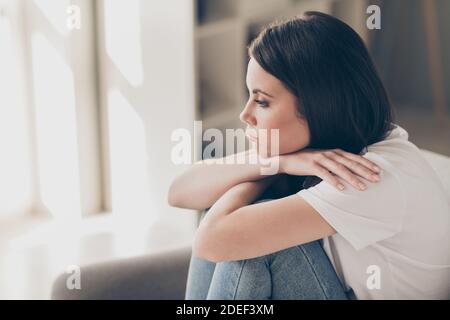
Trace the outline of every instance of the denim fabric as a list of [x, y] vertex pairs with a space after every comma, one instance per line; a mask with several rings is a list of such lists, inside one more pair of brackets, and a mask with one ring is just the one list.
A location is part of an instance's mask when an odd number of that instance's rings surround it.
[[217, 300], [263, 300], [268, 299], [272, 300], [331, 299], [348, 299], [347, 295], [328, 258], [323, 248], [320, 240], [288, 248], [265, 256], [243, 260], [214, 263], [192, 255], [190, 263], [185, 299], [190, 300], [202, 300], [206, 299]]

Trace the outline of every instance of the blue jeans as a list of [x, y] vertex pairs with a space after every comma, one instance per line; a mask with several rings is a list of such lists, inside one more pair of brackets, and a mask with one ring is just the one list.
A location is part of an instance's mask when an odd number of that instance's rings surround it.
[[349, 299], [324, 250], [320, 240], [291, 247], [271, 254], [254, 258], [243, 260], [214, 263], [192, 255], [190, 263], [185, 296], [186, 300], [270, 300], [335, 299]]

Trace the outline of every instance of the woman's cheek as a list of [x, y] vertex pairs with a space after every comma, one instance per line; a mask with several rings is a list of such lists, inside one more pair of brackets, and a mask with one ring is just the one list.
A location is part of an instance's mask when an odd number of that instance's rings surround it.
[[290, 131], [281, 131], [281, 133], [279, 145], [280, 146], [279, 151], [280, 154], [284, 154], [294, 152], [304, 148], [307, 147], [308, 141], [307, 142], [307, 137], [305, 137], [303, 133], [297, 130], [292, 130]]

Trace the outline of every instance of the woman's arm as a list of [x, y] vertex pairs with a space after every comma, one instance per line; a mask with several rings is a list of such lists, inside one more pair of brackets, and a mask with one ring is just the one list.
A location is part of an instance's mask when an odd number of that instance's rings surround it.
[[309, 205], [300, 196], [295, 195], [262, 203], [251, 204], [268, 186], [273, 178], [268, 178], [256, 182], [248, 182], [237, 185], [228, 190], [211, 208], [198, 227], [193, 244], [193, 254], [209, 261], [216, 262], [239, 260], [252, 258], [268, 254], [296, 245], [319, 239], [337, 232]]
[[269, 176], [261, 173], [265, 171], [263, 169], [274, 168], [273, 174], [278, 173], [278, 167], [275, 158], [256, 158], [256, 151], [252, 149], [250, 150], [218, 159], [210, 159], [197, 162], [173, 181], [168, 192], [168, 202], [171, 206], [202, 210], [210, 207], [230, 188], [243, 182], [256, 181]]
[[[348, 182], [354, 187], [360, 190], [364, 190], [365, 185], [358, 177], [362, 177], [373, 182], [378, 181], [379, 168], [373, 163], [364, 157], [343, 151], [339, 149], [325, 150], [304, 149], [293, 153], [269, 158], [263, 158], [256, 156], [256, 150], [251, 150], [219, 159], [213, 159], [198, 162], [174, 180], [169, 189], [168, 200], [170, 205], [177, 207], [196, 209], [202, 210], [210, 207], [227, 191], [232, 187], [244, 182], [257, 181], [267, 177], [268, 172], [272, 172], [272, 175], [282, 173], [298, 176], [314, 175], [329, 183], [340, 190], [344, 187], [337, 177], [339, 177]], [[227, 163], [236, 156], [243, 164], [237, 161]]]
[[[268, 254], [290, 247], [319, 239], [335, 234], [336, 230], [310, 205], [301, 197], [296, 194], [284, 198], [262, 203], [251, 204], [276, 177], [272, 177], [265, 180], [243, 183], [232, 188], [221, 197], [211, 208], [202, 221], [196, 233], [192, 250], [195, 255], [214, 262], [248, 259]], [[366, 169], [369, 167], [376, 172], [380, 172], [380, 168], [367, 159], [350, 154], [341, 153], [346, 159], [339, 159], [327, 151], [325, 162], [332, 159], [354, 170], [371, 182], [376, 183], [379, 179], [373, 179], [371, 171]], [[290, 170], [294, 173], [313, 175], [318, 169], [314, 166], [305, 166], [305, 161], [299, 153], [284, 158], [282, 168], [284, 172]], [[319, 153], [311, 158], [312, 154], [308, 152], [307, 156], [313, 162], [324, 161], [323, 154]], [[349, 183], [357, 186], [360, 181], [350, 179]], [[336, 179], [338, 185], [341, 181], [336, 177], [325, 177], [329, 179]], [[302, 172], [308, 167], [310, 172]], [[331, 152], [340, 153], [339, 149]], [[348, 173], [341, 173], [341, 177]]]
[[256, 181], [244, 182], [234, 186], [224, 193], [214, 204], [209, 210], [208, 213], [202, 221], [201, 224], [208, 224], [213, 221], [221, 218], [240, 208], [255, 202], [258, 198], [277, 178], [276, 176], [272, 176]]

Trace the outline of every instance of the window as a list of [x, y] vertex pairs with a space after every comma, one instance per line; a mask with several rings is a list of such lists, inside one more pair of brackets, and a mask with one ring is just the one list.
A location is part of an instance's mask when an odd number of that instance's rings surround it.
[[103, 211], [101, 186], [98, 112], [94, 45], [93, 3], [89, 1], [79, 1], [80, 7], [84, 14], [83, 27], [77, 35], [67, 27], [67, 9], [70, 4], [69, 0], [59, 1], [36, 0], [30, 1], [0, 0], [0, 69], [1, 106], [0, 113], [0, 147], [2, 151], [0, 189], [0, 212], [3, 217], [19, 213], [48, 214], [55, 218], [76, 218]]
[[[144, 79], [141, 40], [140, 0], [125, 1], [120, 0], [100, 1], [81, 0], [76, 2], [81, 18], [81, 29], [70, 29], [67, 24], [73, 4], [68, 0], [53, 1], [45, 0], [0, 0], [0, 68], [1, 107], [0, 112], [0, 147], [2, 151], [0, 189], [0, 214], [4, 216], [17, 212], [24, 212], [64, 219], [76, 219], [98, 213], [109, 212], [119, 215], [150, 218], [152, 210], [149, 183], [145, 124], [137, 102]], [[123, 25], [117, 21], [127, 21]]]
[[33, 195], [32, 154], [30, 146], [30, 121], [29, 114], [24, 97], [23, 76], [23, 71], [21, 67], [21, 46], [17, 20], [18, 10], [16, 3], [10, 0], [0, 0], [0, 86], [1, 90], [0, 99], [0, 148], [1, 152], [0, 163], [0, 196], [2, 200], [0, 204], [0, 218], [14, 214], [30, 210], [33, 205]]

